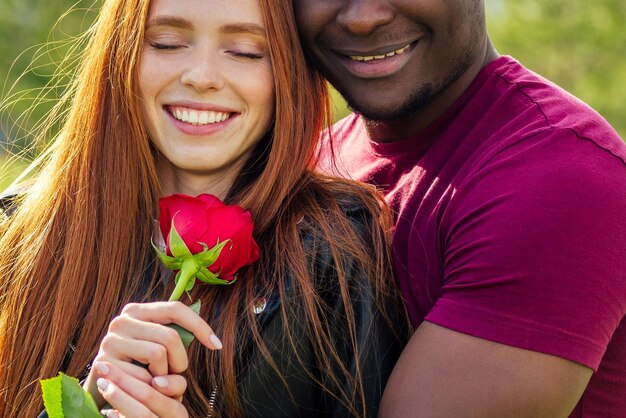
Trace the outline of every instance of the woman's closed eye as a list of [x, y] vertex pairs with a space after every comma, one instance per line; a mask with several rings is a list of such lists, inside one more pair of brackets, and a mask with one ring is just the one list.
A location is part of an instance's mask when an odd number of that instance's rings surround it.
[[230, 50], [226, 52], [228, 53], [235, 57], [239, 58], [243, 58], [247, 59], [256, 60], [262, 59], [264, 56], [263, 54], [255, 52], [251, 52], [235, 50]]
[[158, 28], [151, 28], [146, 31], [146, 38], [145, 42], [153, 49], [163, 51], [170, 51], [184, 48], [189, 45], [189, 39], [186, 33], [180, 33], [169, 30], [165, 30]]
[[160, 50], [175, 50], [184, 47], [184, 45], [177, 44], [173, 44], [154, 42], [150, 42], [150, 46], [155, 49]]

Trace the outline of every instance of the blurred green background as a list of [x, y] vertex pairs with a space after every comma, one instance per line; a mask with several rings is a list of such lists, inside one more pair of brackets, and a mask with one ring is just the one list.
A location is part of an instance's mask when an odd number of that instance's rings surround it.
[[[489, 31], [496, 47], [501, 54], [512, 55], [528, 67], [554, 81], [588, 103], [597, 110], [626, 138], [626, 20], [626, 0], [620, 0], [499, 0], [486, 0]], [[0, 160], [0, 191], [23, 169], [26, 160], [32, 156], [22, 150], [32, 146], [38, 122], [61, 92], [74, 65], [74, 59], [63, 60], [70, 50], [71, 40], [89, 27], [101, 0], [73, 1], [45, 0], [0, 0]], [[334, 92], [337, 118], [349, 112], [340, 97]]]

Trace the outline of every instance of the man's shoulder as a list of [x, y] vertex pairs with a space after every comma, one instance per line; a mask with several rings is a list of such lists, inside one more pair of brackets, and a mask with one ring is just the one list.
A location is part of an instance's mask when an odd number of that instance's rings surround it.
[[511, 57], [507, 57], [505, 64], [498, 67], [496, 74], [500, 81], [510, 89], [511, 94], [508, 98], [505, 108], [510, 109], [510, 117], [526, 120], [524, 131], [530, 134], [544, 130], [548, 133], [554, 130], [565, 130], [570, 131], [578, 137], [594, 143], [601, 148], [606, 149], [624, 159], [626, 155], [623, 141], [613, 127], [594, 109], [582, 100], [541, 75], [525, 67]]

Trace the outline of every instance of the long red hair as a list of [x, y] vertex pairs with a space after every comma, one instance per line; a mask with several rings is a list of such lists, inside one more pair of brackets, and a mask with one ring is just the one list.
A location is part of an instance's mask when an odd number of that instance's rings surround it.
[[[144, 42], [143, 33], [150, 0], [106, 0], [90, 33], [90, 40], [72, 88], [65, 99], [69, 107], [65, 123], [33, 184], [16, 204], [16, 211], [0, 230], [0, 417], [33, 416], [42, 408], [38, 380], [54, 376], [59, 370], [76, 377], [84, 373], [97, 351], [110, 319], [140, 291], [139, 286], [154, 258], [150, 244], [159, 190], [153, 149], [140, 116], [136, 72]], [[310, 339], [318, 352], [323, 374], [330, 376], [330, 387], [323, 388], [345, 403], [355, 416], [366, 415], [359, 371], [337, 370], [338, 353], [323, 325], [297, 224], [300, 219], [329, 244], [337, 266], [348, 253], [375, 284], [382, 304], [392, 294], [390, 265], [383, 228], [377, 222], [372, 223], [373, 248], [361, 241], [335, 199], [339, 195], [351, 195], [371, 211], [374, 220], [381, 217], [381, 203], [370, 190], [350, 182], [329, 179], [313, 172], [318, 134], [331, 114], [324, 79], [308, 66], [301, 51], [290, 0], [260, 0], [265, 20], [276, 91], [275, 120], [271, 131], [262, 139], [226, 199], [247, 208], [255, 219], [255, 237], [261, 248], [262, 260], [241, 273], [241, 280], [226, 289], [206, 286], [198, 291], [206, 318], [219, 297], [226, 301], [220, 318], [215, 318], [225, 348], [218, 357], [194, 344], [189, 352], [191, 368], [186, 377], [189, 383], [185, 401], [191, 416], [203, 416], [209, 407], [208, 390], [219, 385], [230, 417], [243, 413], [236, 386], [235, 343], [242, 323], [250, 329], [261, 353], [273, 364], [250, 310], [240, 309], [253, 303], [259, 282], [268, 288], [282, 289], [288, 275], [302, 291], [299, 303], [306, 308]], [[346, 273], [337, 267], [347, 319], [346, 332], [349, 341], [355, 342], [355, 324], [348, 300]], [[286, 334], [290, 332], [289, 306], [282, 306]], [[349, 380], [349, 390], [342, 390], [340, 379]]]

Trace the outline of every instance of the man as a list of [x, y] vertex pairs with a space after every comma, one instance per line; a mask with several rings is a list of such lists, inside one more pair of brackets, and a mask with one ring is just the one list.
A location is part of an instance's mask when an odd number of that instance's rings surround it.
[[564, 91], [521, 66], [515, 59], [498, 56], [486, 33], [484, 0], [293, 0], [303, 44], [311, 60], [357, 111], [332, 128], [333, 151], [328, 145], [322, 164], [326, 169], [375, 184], [383, 190], [396, 218], [393, 247], [398, 279], [415, 331], [386, 387], [380, 413], [382, 417], [626, 417], [626, 147], [615, 131], [595, 112]]

